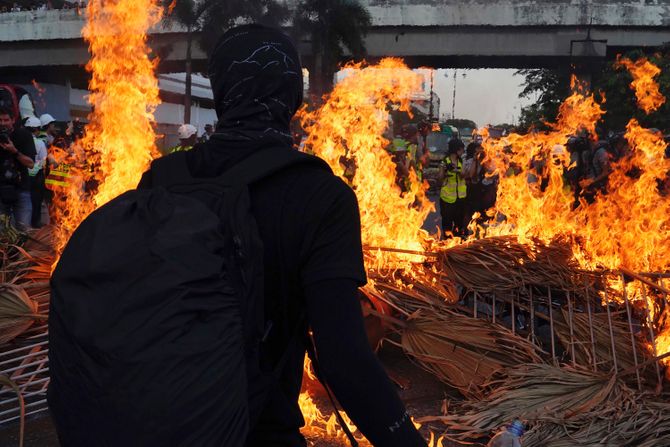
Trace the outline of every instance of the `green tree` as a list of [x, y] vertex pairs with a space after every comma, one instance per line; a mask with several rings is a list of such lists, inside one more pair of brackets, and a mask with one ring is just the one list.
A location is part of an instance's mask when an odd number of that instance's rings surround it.
[[[666, 102], [656, 111], [648, 115], [638, 107], [635, 93], [631, 88], [632, 77], [628, 70], [617, 65], [616, 60], [608, 63], [602, 75], [594, 85], [595, 89], [605, 97], [604, 107], [606, 111], [602, 121], [602, 127], [604, 131], [619, 131], [624, 130], [626, 125], [631, 118], [635, 118], [646, 128], [657, 128], [665, 131], [670, 130], [670, 103]], [[644, 56], [661, 69], [661, 73], [655, 79], [659, 86], [660, 92], [670, 100], [670, 49], [664, 49], [664, 51], [650, 55], [646, 55], [641, 51], [632, 51], [622, 55], [634, 61]]]
[[545, 123], [555, 121], [557, 116], [560, 105], [570, 94], [570, 76], [568, 72], [549, 69], [523, 69], [516, 72], [525, 77], [525, 81], [524, 88], [519, 95], [520, 98], [529, 99], [536, 98], [535, 102], [521, 109], [519, 128], [526, 131], [531, 128], [546, 129]]
[[[670, 130], [670, 102], [666, 102], [655, 112], [648, 115], [638, 107], [635, 93], [631, 88], [632, 77], [628, 70], [619, 66], [615, 59], [606, 63], [602, 71], [595, 76], [592, 88], [605, 111], [599, 126], [602, 138], [608, 132], [623, 131], [630, 118], [635, 118], [646, 128], [656, 128], [666, 131]], [[560, 105], [571, 93], [569, 72], [547, 69], [527, 69], [516, 72], [525, 76], [525, 86], [519, 97], [530, 99], [536, 98], [535, 102], [522, 109], [519, 128], [525, 132], [531, 128], [546, 129], [546, 122], [555, 122]], [[660, 52], [649, 55], [640, 50], [635, 50], [621, 55], [634, 61], [644, 56], [661, 69], [661, 74], [654, 79], [659, 84], [660, 92], [670, 100], [670, 48], [664, 48]]]
[[444, 123], [455, 127], [458, 129], [477, 129], [477, 125], [474, 121], [467, 119], [447, 119]]
[[209, 51], [218, 38], [224, 31], [240, 21], [247, 22], [256, 22], [279, 27], [288, 17], [288, 11], [284, 5], [274, 0], [163, 0], [165, 8], [167, 9], [166, 20], [175, 22], [182, 25], [186, 30], [185, 80], [184, 119], [185, 123], [190, 123], [191, 117], [192, 62], [192, 53], [194, 42], [198, 44], [205, 52]]
[[359, 59], [364, 57], [366, 53], [364, 38], [371, 23], [371, 17], [367, 9], [356, 0], [301, 0], [297, 7], [294, 19], [294, 26], [299, 37], [307, 37], [311, 40], [312, 52], [312, 60], [309, 66], [310, 76], [310, 90], [319, 97], [324, 93], [332, 88], [333, 78], [339, 63], [345, 56], [346, 49], [354, 59]]

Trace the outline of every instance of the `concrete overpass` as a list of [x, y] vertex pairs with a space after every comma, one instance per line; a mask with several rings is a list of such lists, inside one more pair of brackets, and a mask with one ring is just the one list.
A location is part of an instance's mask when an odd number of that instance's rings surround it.
[[[655, 49], [670, 41], [670, 2], [662, 0], [363, 0], [373, 18], [373, 25], [366, 41], [370, 59], [386, 56], [401, 56], [414, 66], [483, 68], [488, 67], [510, 68], [563, 66], [579, 58], [605, 58], [627, 49], [640, 47]], [[89, 58], [86, 44], [79, 35], [85, 19], [74, 11], [41, 11], [0, 14], [0, 75], [6, 77], [31, 72], [72, 78], [75, 72], [84, 77], [81, 67]], [[150, 43], [162, 61], [159, 69], [164, 72], [182, 71], [185, 52], [185, 32], [176, 25], [162, 25], [151, 31]], [[195, 68], [202, 69], [206, 56], [197, 48], [194, 52]], [[301, 51], [307, 59], [310, 55], [310, 42], [301, 42]]]

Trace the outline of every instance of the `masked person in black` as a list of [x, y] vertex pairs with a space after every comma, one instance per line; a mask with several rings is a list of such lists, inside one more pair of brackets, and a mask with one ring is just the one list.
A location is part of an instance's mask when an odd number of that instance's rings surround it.
[[17, 227], [24, 229], [29, 228], [31, 224], [32, 209], [28, 169], [33, 167], [36, 153], [33, 137], [29, 131], [22, 127], [17, 126], [15, 118], [11, 110], [0, 108], [0, 213], [11, 217]]
[[[252, 447], [294, 447], [307, 445], [299, 430], [304, 423], [298, 403], [309, 329], [312, 333], [316, 355], [322, 374], [346, 412], [361, 431], [377, 447], [426, 446], [425, 441], [415, 429], [397, 393], [368, 344], [356, 289], [366, 281], [362, 252], [359, 211], [354, 193], [343, 181], [321, 167], [303, 164], [290, 167], [250, 186], [251, 206], [263, 244], [264, 259], [265, 316], [272, 324], [261, 352], [261, 362], [270, 370], [284, 358], [286, 362], [261, 409], [251, 411], [252, 428], [246, 445]], [[290, 122], [302, 101], [303, 81], [299, 56], [291, 40], [279, 31], [257, 25], [246, 25], [227, 31], [215, 46], [210, 57], [209, 72], [219, 121], [215, 132], [207, 142], [185, 153], [191, 175], [213, 178], [258, 151], [293, 147]], [[139, 187], [151, 186], [146, 175]], [[294, 336], [296, 326], [301, 336]]]

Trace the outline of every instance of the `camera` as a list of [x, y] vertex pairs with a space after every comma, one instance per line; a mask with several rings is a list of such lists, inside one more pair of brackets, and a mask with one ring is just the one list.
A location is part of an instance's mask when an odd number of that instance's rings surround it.
[[10, 142], [10, 134], [9, 130], [5, 129], [0, 129], [0, 144], [5, 144]]

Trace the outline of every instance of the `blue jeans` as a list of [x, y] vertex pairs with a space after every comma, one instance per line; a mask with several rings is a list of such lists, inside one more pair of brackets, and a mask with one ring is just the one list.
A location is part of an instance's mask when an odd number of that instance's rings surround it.
[[32, 210], [31, 196], [30, 191], [24, 190], [19, 190], [18, 193], [17, 201], [10, 205], [0, 202], [0, 213], [8, 215], [12, 218], [12, 222], [18, 229], [25, 230], [29, 228], [31, 224]]

